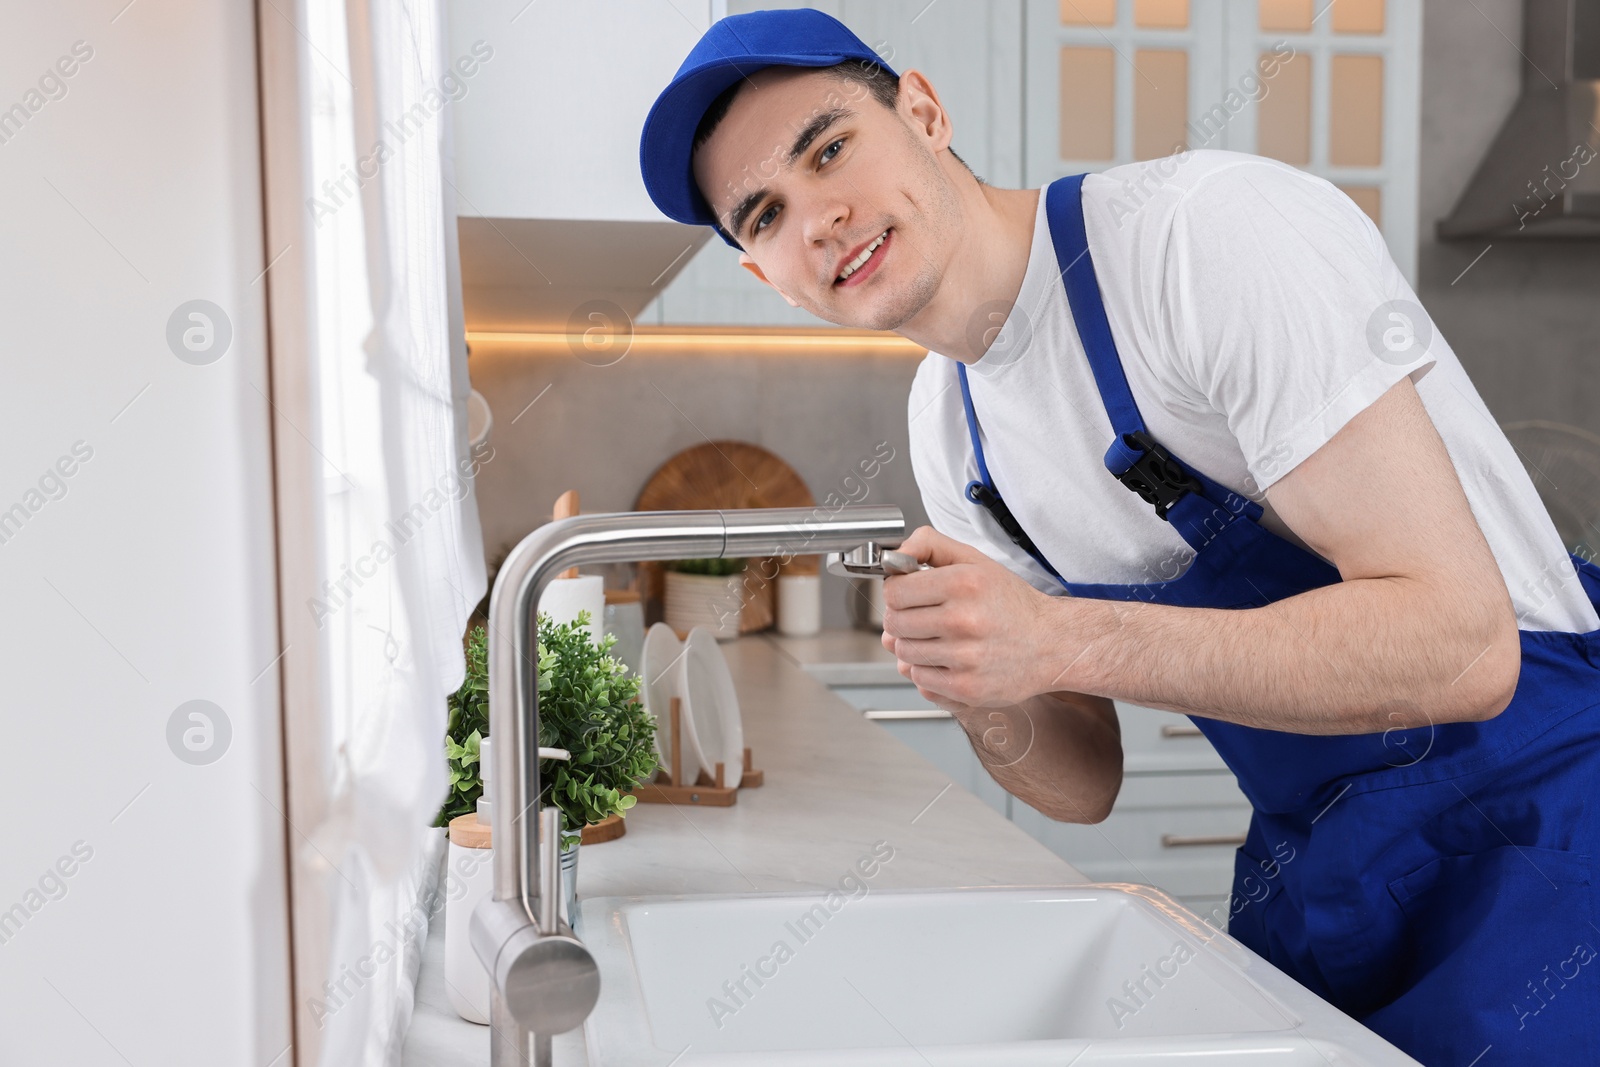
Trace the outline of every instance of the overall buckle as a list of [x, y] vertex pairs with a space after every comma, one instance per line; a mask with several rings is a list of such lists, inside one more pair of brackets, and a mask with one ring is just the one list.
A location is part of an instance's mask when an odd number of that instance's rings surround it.
[[970, 500], [987, 510], [1014, 543], [1032, 555], [1036, 550], [1030, 538], [999, 495], [997, 491], [980, 481], [974, 480], [967, 485], [967, 495]]
[[1154, 506], [1157, 516], [1167, 521], [1170, 509], [1189, 492], [1201, 493], [1203, 485], [1144, 430], [1123, 435], [1123, 441], [1140, 454], [1126, 470], [1116, 476], [1127, 487]]

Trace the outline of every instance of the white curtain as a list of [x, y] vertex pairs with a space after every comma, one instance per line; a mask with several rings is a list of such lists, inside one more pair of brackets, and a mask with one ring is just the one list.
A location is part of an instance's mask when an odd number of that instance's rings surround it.
[[467, 378], [457, 278], [454, 207], [446, 182], [449, 98], [442, 11], [437, 0], [306, 0], [306, 38], [315, 55], [309, 126], [314, 254], [317, 424], [305, 430], [326, 461], [322, 593], [313, 604], [328, 670], [327, 817], [319, 827], [298, 827], [327, 869], [328, 980], [315, 1008], [323, 1065], [396, 1064], [410, 1018], [418, 955], [430, 915], [431, 873], [442, 833], [429, 826], [448, 789], [442, 746], [447, 698], [465, 674], [461, 640], [468, 614], [486, 590], [486, 577], [465, 425]]

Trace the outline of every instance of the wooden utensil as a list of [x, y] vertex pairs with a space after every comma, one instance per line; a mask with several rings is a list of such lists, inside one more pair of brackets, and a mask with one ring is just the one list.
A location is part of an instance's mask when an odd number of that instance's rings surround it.
[[[573, 517], [579, 514], [579, 493], [575, 490], [567, 490], [558, 497], [553, 510], [553, 520], [558, 520]], [[566, 578], [577, 577], [579, 573], [577, 565], [566, 569], [557, 577]]]
[[[635, 510], [693, 510], [815, 506], [815, 499], [803, 479], [782, 458], [760, 446], [739, 440], [708, 441], [675, 454], [659, 467], [646, 482], [635, 503]], [[744, 583], [744, 602], [740, 612], [740, 633], [767, 628], [775, 621], [775, 578], [777, 571], [773, 557], [749, 560], [749, 580]], [[646, 623], [658, 620], [664, 585], [659, 562], [640, 564], [641, 589], [646, 599]]]

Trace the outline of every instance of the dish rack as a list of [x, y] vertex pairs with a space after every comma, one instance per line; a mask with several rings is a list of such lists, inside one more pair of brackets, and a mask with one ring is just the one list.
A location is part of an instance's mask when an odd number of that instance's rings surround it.
[[764, 782], [764, 771], [753, 768], [751, 747], [745, 746], [742, 754], [743, 764], [740, 786], [724, 786], [725, 769], [722, 761], [715, 762], [715, 774], [708, 776], [703, 769], [698, 771], [694, 782], [684, 784], [685, 776], [682, 767], [682, 739], [680, 698], [674, 695], [670, 700], [668, 719], [670, 767], [659, 770], [655, 780], [641, 784], [628, 793], [643, 803], [660, 803], [705, 806], [732, 806], [740, 789], [760, 787]]

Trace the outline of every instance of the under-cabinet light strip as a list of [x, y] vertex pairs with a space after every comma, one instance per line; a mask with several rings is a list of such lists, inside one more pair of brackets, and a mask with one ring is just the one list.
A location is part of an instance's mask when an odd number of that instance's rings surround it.
[[[631, 347], [667, 348], [704, 347], [730, 348], [793, 347], [869, 348], [902, 351], [909, 355], [927, 352], [923, 347], [896, 335], [881, 336], [852, 334], [833, 336], [830, 331], [811, 334], [770, 334], [662, 333], [635, 331], [631, 337]], [[469, 342], [500, 343], [534, 346], [565, 346], [569, 344], [584, 345], [584, 336], [553, 332], [469, 332], [465, 335]]]

